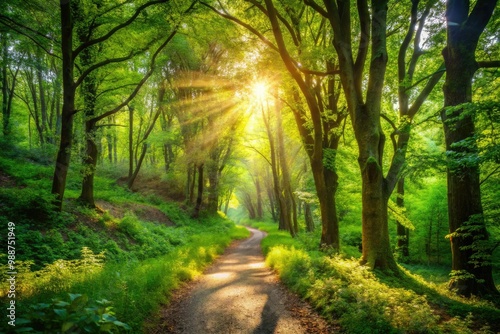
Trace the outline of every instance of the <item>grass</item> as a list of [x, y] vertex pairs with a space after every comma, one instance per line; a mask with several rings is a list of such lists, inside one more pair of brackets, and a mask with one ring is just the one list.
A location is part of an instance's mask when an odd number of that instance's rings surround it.
[[[443, 270], [432, 271], [419, 266], [402, 268], [402, 277], [395, 278], [381, 273], [368, 270], [359, 264], [357, 259], [348, 254], [334, 255], [318, 251], [317, 237], [303, 232], [300, 237], [293, 239], [288, 234], [278, 230], [276, 224], [260, 222], [250, 224], [269, 233], [261, 244], [266, 257], [266, 263], [277, 271], [282, 281], [294, 291], [310, 302], [325, 318], [337, 323], [348, 333], [492, 333], [497, 331], [500, 317], [500, 310], [487, 301], [461, 298], [448, 291], [443, 276]], [[413, 273], [408, 269], [413, 269], [424, 276]], [[427, 280], [432, 279], [435, 283]]]
[[[41, 305], [55, 307], [63, 304], [51, 300], [67, 300], [68, 294], [85, 296], [91, 306], [102, 300], [111, 300], [112, 313], [131, 327], [131, 332], [136, 333], [142, 330], [144, 321], [153, 314], [168, 300], [170, 293], [184, 281], [190, 280], [202, 273], [204, 268], [210, 263], [234, 240], [248, 236], [247, 230], [220, 216], [205, 216], [195, 221], [175, 203], [168, 203], [153, 195], [143, 196], [118, 186], [114, 180], [104, 177], [96, 177], [96, 198], [104, 200], [114, 207], [146, 208], [162, 212], [175, 225], [143, 220], [132, 211], [126, 213], [123, 218], [114, 217], [110, 212], [99, 212], [78, 206], [74, 200], [79, 194], [78, 172], [74, 170], [70, 172], [65, 206], [66, 212], [59, 214], [53, 212], [49, 181], [52, 167], [15, 159], [2, 157], [0, 161], [0, 170], [4, 183], [0, 190], [0, 224], [6, 228], [8, 220], [16, 222], [16, 266], [17, 272], [16, 294], [17, 320], [41, 316], [32, 309]], [[0, 302], [8, 302], [6, 295], [8, 289], [6, 280], [2, 280], [0, 287]], [[0, 323], [0, 332], [7, 330], [5, 321]], [[0, 254], [1, 263], [5, 264], [6, 254]], [[46, 313], [39, 324], [49, 319]], [[60, 318], [61, 326], [67, 320]], [[63, 310], [57, 310], [56, 314], [63, 314]], [[8, 272], [3, 265], [2, 273]], [[17, 329], [22, 329], [22, 320]], [[6, 237], [3, 232], [0, 239]]]

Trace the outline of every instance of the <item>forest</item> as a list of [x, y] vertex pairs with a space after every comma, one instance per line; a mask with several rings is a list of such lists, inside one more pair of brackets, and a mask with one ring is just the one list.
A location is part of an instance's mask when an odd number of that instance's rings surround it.
[[361, 333], [500, 333], [500, 11], [497, 0], [353, 0], [4, 0], [0, 2], [0, 76], [1, 98], [0, 165], [0, 250], [2, 320], [0, 331], [43, 333], [155, 333], [160, 312], [189, 281], [196, 280], [233, 242], [250, 237], [246, 226], [267, 232], [261, 246], [267, 264], [289, 290], [301, 297], [331, 326], [328, 332]]

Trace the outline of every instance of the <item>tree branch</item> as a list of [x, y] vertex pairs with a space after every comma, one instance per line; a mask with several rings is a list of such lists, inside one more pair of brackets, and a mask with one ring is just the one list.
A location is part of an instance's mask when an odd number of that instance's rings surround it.
[[[299, 41], [293, 29], [289, 23], [283, 16], [278, 13], [277, 12], [277, 16], [279, 20], [283, 23], [289, 32], [292, 37], [295, 46], [299, 46]], [[245, 0], [248, 2], [253, 4], [254, 5], [262, 12], [267, 16], [269, 16], [268, 12], [267, 11], [263, 5], [254, 0]]]
[[137, 55], [141, 54], [149, 49], [151, 45], [157, 41], [157, 39], [154, 39], [154, 40], [150, 42], [142, 49], [135, 51], [131, 51], [127, 56], [115, 58], [107, 59], [98, 63], [94, 64], [88, 68], [82, 73], [78, 79], [75, 84], [75, 87], [78, 87], [89, 74], [93, 71], [104, 66], [114, 63], [117, 63], [125, 61], [130, 59]]
[[412, 119], [420, 108], [441, 78], [444, 74], [445, 66], [444, 68], [444, 62], [437, 71], [432, 74], [430, 79], [417, 97], [412, 105], [408, 111], [408, 116]]
[[481, 185], [489, 179], [489, 178], [500, 170], [500, 166], [497, 166], [494, 170], [487, 175], [484, 179], [480, 181], [480, 185]]
[[398, 132], [398, 129], [396, 125], [389, 117], [382, 113], [379, 115], [390, 124], [393, 129], [393, 132], [391, 132], [390, 136], [394, 151], [395, 153], [397, 150], [397, 144], [396, 139], [395, 137]]
[[[52, 42], [57, 42], [53, 38], [49, 37], [38, 31], [20, 23], [7, 16], [0, 14], [0, 23], [2, 23], [6, 26], [12, 28], [12, 26], [5, 23], [4, 21], [7, 21], [12, 23], [13, 24], [29, 31]], [[24, 35], [28, 37], [25, 33], [21, 33]]]
[[406, 92], [407, 91], [415, 87], [422, 82], [439, 73], [442, 72], [444, 73], [446, 70], [446, 68], [442, 65], [437, 71], [419, 80], [412, 85], [406, 88]]
[[272, 164], [267, 157], [253, 146], [244, 145], [244, 147], [254, 150], [254, 151], [263, 157], [270, 166], [274, 166]]
[[313, 0], [304, 0], [304, 4], [311, 7], [312, 8], [321, 15], [326, 18], [328, 18], [329, 17], [328, 12], [319, 5]]
[[[275, 45], [261, 33], [256, 29], [250, 25], [231, 15], [226, 12], [221, 11], [210, 5], [204, 2], [199, 2], [204, 6], [210, 9], [217, 14], [245, 28], [252, 33], [258, 37], [262, 42], [273, 50], [279, 53], [279, 48]], [[324, 76], [338, 74], [341, 72], [337, 70], [330, 72], [325, 72], [306, 69], [301, 67], [298, 62], [289, 55], [290, 60], [297, 70], [305, 74], [308, 74], [320, 76]]]
[[61, 57], [51, 52], [43, 45], [31, 35], [24, 32], [16, 28], [6, 24], [0, 20], [0, 24], [1, 23], [7, 27], [20, 34], [26, 37], [32, 41], [46, 53], [51, 56], [55, 57], [59, 59], [63, 59]]
[[144, 4], [137, 8], [134, 14], [126, 21], [118, 25], [113, 28], [106, 34], [98, 38], [83, 43], [73, 51], [73, 60], [77, 57], [80, 52], [89, 47], [102, 42], [108, 39], [112, 36], [118, 31], [132, 24], [142, 11], [149, 7], [154, 5], [168, 2], [170, 0], [154, 0]]
[[480, 69], [481, 68], [500, 68], [500, 60], [496, 60], [494, 61], [478, 61], [477, 63]]

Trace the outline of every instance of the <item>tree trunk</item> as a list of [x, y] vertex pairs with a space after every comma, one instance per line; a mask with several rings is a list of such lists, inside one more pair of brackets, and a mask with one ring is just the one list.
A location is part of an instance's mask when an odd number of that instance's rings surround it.
[[[492, 275], [492, 268], [490, 260], [492, 250], [484, 219], [481, 198], [477, 144], [471, 139], [475, 134], [474, 116], [463, 109], [448, 111], [446, 107], [458, 106], [472, 101], [472, 79], [478, 67], [475, 57], [475, 52], [479, 38], [491, 16], [496, 4], [496, 0], [488, 0], [481, 2], [477, 2], [473, 11], [470, 11], [468, 2], [447, 1], [446, 16], [448, 24], [447, 29], [447, 45], [442, 52], [446, 67], [446, 80], [443, 88], [445, 108], [442, 115], [446, 146], [449, 162], [447, 173], [448, 193], [448, 214], [452, 255], [452, 277], [450, 281], [450, 288], [455, 289], [459, 294], [467, 296], [471, 295], [498, 294]], [[467, 164], [458, 160], [465, 157]]]
[[192, 169], [192, 174], [191, 172], [192, 177], [191, 178], [191, 182], [189, 186], [189, 203], [194, 204], [195, 189], [197, 172], [197, 168], [196, 164], [193, 164]]
[[128, 176], [128, 180], [131, 180], [133, 175], [134, 167], [134, 152], [133, 137], [134, 113], [133, 115], [134, 108], [130, 106], [129, 107], [129, 158], [129, 165]]
[[46, 94], [44, 85], [42, 64], [43, 58], [42, 56], [37, 56], [37, 61], [36, 71], [38, 84], [39, 98], [40, 103], [41, 123], [41, 131], [44, 138], [44, 143], [50, 141], [50, 137], [47, 132], [49, 127], [48, 123], [47, 103], [45, 94]]
[[95, 134], [96, 130], [95, 126], [95, 122], [91, 120], [87, 120], [85, 123], [86, 143], [86, 151], [85, 156], [83, 160], [83, 178], [81, 192], [79, 200], [82, 204], [91, 208], [95, 208], [94, 193], [94, 177], [98, 154], [98, 150], [97, 146], [95, 142]]
[[108, 159], [110, 164], [114, 163], [113, 162], [113, 140], [111, 132], [110, 134], [109, 132], [106, 136], [107, 145], [108, 149]]
[[128, 181], [127, 185], [128, 189], [132, 189], [134, 183], [136, 179], [141, 167], [144, 160], [145, 156], [147, 152], [148, 147], [147, 143], [143, 143], [142, 149], [136, 166], [134, 171], [132, 175]]
[[[286, 158], [283, 129], [280, 100], [276, 98], [274, 102], [275, 119], [276, 123], [275, 127], [277, 139], [277, 152], [279, 160], [279, 164], [281, 171], [281, 179], [283, 194], [282, 193], [284, 206], [283, 211], [285, 215], [285, 227], [290, 233], [292, 237], [295, 237], [298, 229], [297, 223], [296, 212], [294, 206], [293, 193], [291, 185], [291, 178], [289, 170], [288, 162]], [[278, 92], [276, 87], [274, 94], [277, 96]]]
[[204, 184], [204, 164], [200, 164], [197, 169], [198, 169], [198, 178], [197, 197], [195, 207], [192, 216], [194, 218], [198, 218], [201, 210], [203, 196]]
[[290, 226], [290, 217], [287, 212], [285, 201], [283, 197], [279, 175], [277, 154], [275, 146], [275, 140], [273, 134], [272, 127], [271, 129], [269, 110], [266, 115], [264, 108], [264, 105], [261, 105], [261, 111], [262, 115], [266, 129], [267, 135], [269, 142], [271, 161], [271, 167], [273, 182], [273, 186], [274, 194], [276, 201], [276, 207], [278, 215], [279, 223], [279, 230], [289, 230], [288, 226]]
[[[400, 260], [403, 262], [407, 261], [409, 257], [409, 229], [403, 225], [397, 220], [397, 250], [401, 256]], [[404, 208], [404, 182], [405, 180], [403, 176], [398, 182], [397, 189], [397, 196], [396, 203], [399, 208]]]
[[73, 79], [73, 72], [74, 64], [72, 47], [73, 41], [72, 30], [73, 32], [73, 24], [70, 6], [70, 1], [60, 1], [61, 13], [61, 43], [63, 66], [63, 105], [61, 115], [61, 138], [56, 160], [52, 186], [52, 194], [56, 195], [55, 204], [58, 210], [62, 209], [63, 200], [70, 161], [73, 135], [73, 130], [75, 90], [75, 85]]
[[7, 35], [5, 32], [0, 35], [2, 46], [2, 65], [1, 72], [2, 98], [2, 128], [4, 137], [9, 136], [10, 132], [10, 111], [8, 107], [8, 91], [8, 79], [7, 75], [8, 69], [8, 50]]
[[[208, 194], [207, 211], [211, 214], [217, 214], [217, 209], [219, 198], [218, 190], [219, 186], [219, 179], [216, 166], [211, 165], [208, 169]], [[211, 161], [212, 165], [215, 161]]]
[[306, 231], [309, 232], [313, 232], [315, 228], [310, 204], [306, 202], [304, 202], [304, 211], [306, 227]]
[[263, 214], [262, 195], [262, 191], [260, 183], [260, 178], [259, 180], [258, 174], [255, 178], [255, 183], [257, 198], [257, 206], [256, 217], [257, 219], [261, 219], [263, 218]]

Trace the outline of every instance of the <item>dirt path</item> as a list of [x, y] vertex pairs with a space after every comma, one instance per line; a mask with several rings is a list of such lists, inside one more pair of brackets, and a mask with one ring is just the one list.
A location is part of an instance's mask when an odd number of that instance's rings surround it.
[[201, 278], [175, 295], [172, 302], [167, 309], [162, 311], [159, 325], [148, 333], [181, 333], [192, 334], [215, 333], [219, 334], [268, 333], [284, 333], [288, 334], [303, 333], [329, 333], [333, 331], [326, 323], [313, 312], [309, 306], [287, 291], [279, 282], [275, 274], [265, 266], [260, 247], [260, 242], [264, 236], [263, 232], [253, 229], [249, 229], [252, 233], [251, 237], [230, 247]]

